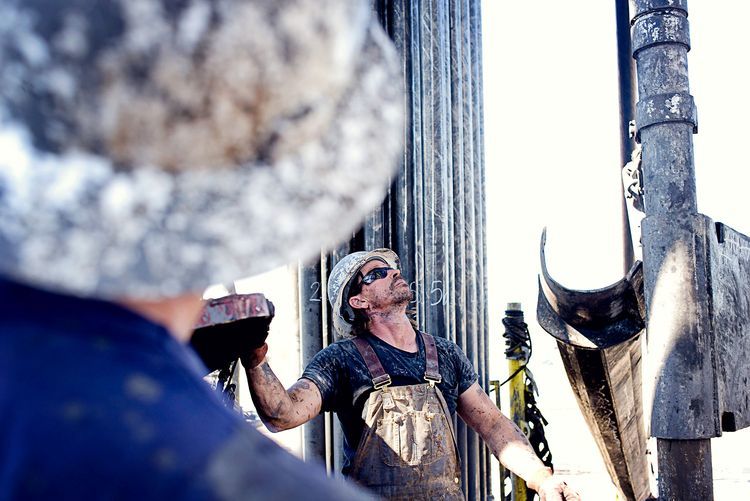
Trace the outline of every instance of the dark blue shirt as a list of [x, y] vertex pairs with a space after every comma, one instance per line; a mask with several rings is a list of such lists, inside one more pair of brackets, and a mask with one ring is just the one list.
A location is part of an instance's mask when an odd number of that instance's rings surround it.
[[206, 371], [191, 349], [173, 339], [165, 329], [116, 304], [49, 293], [0, 279], [0, 499], [353, 499], [363, 499], [349, 487], [331, 483], [318, 465], [306, 465], [257, 432], [236, 413], [226, 408], [202, 378]]
[[[333, 343], [315, 355], [301, 376], [314, 382], [320, 391], [322, 398], [322, 410], [335, 412], [340, 421], [344, 437], [344, 475], [348, 472], [364, 428], [363, 409], [373, 388], [372, 378], [366, 365], [352, 340], [348, 339]], [[479, 379], [470, 361], [456, 344], [446, 339], [435, 336], [439, 366], [442, 382], [437, 385], [444, 397], [451, 415], [455, 413], [458, 397]], [[392, 346], [369, 333], [362, 334], [373, 347], [385, 370], [391, 376], [393, 387], [425, 383], [425, 351], [421, 336], [417, 336], [419, 351], [412, 354]]]

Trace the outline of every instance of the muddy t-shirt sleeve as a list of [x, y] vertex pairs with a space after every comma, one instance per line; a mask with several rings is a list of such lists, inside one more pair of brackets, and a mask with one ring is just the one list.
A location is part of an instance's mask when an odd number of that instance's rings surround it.
[[340, 344], [336, 343], [327, 347], [316, 354], [305, 369], [301, 377], [312, 381], [318, 388], [321, 394], [322, 400], [322, 411], [335, 411], [339, 408], [343, 387], [342, 382], [346, 382], [346, 377], [341, 376], [344, 370], [341, 362], [347, 355], [341, 348]]
[[454, 352], [452, 358], [454, 365], [456, 376], [459, 396], [469, 388], [473, 383], [478, 381], [478, 375], [473, 365], [464, 353], [455, 343], [451, 343]]

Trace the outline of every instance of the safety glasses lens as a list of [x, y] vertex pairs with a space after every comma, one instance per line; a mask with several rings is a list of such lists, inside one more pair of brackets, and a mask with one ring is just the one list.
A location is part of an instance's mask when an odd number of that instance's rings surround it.
[[382, 267], [373, 269], [364, 276], [361, 283], [368, 285], [372, 283], [376, 280], [385, 278], [388, 274], [388, 272], [393, 269], [389, 267]]

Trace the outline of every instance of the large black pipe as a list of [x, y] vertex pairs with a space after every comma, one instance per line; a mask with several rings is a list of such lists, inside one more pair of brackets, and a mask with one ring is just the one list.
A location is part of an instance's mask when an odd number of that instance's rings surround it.
[[[475, 310], [477, 316], [475, 328], [479, 342], [478, 346], [479, 356], [479, 372], [481, 384], [485, 391], [489, 391], [489, 320], [487, 258], [486, 245], [487, 217], [485, 199], [486, 189], [485, 174], [484, 125], [482, 19], [481, 2], [469, 1], [469, 23], [471, 54], [471, 91], [472, 99], [470, 108], [472, 120], [471, 139], [473, 146], [472, 162], [474, 175], [473, 186], [475, 219], [473, 225], [476, 240], [474, 250], [476, 275], [473, 285], [473, 289], [476, 295], [471, 297], [467, 308]], [[482, 493], [486, 499], [491, 490], [491, 453], [488, 447], [483, 446], [483, 476], [485, 486]]]
[[[315, 262], [308, 264], [300, 264], [298, 271], [298, 285], [300, 350], [301, 366], [306, 367], [314, 355], [323, 348], [324, 334], [323, 311], [326, 305], [326, 296], [321, 277], [321, 262], [319, 258]], [[325, 461], [326, 446], [325, 425], [324, 416], [318, 416], [303, 426], [303, 456], [305, 460]]]
[[[450, 277], [454, 284], [455, 302], [452, 309], [457, 344], [467, 347], [471, 344], [470, 330], [472, 323], [471, 313], [467, 310], [467, 297], [471, 281], [466, 279], [463, 272], [467, 265], [468, 253], [463, 252], [469, 246], [473, 246], [473, 240], [466, 232], [471, 223], [467, 221], [466, 202], [468, 198], [464, 188], [470, 181], [467, 177], [466, 167], [472, 164], [466, 160], [467, 151], [470, 156], [471, 148], [464, 140], [467, 133], [464, 117], [468, 109], [466, 95], [468, 58], [465, 52], [468, 47], [464, 35], [463, 2], [451, 2], [449, 14], [450, 20], [449, 26], [451, 42], [450, 49], [450, 62], [452, 78], [450, 89], [451, 134], [453, 139], [453, 146], [451, 150], [451, 161], [453, 173], [451, 189], [453, 193], [452, 213], [453, 229], [451, 271]], [[462, 459], [462, 473], [469, 496], [474, 495], [475, 485], [479, 483], [475, 474], [477, 458], [468, 436], [468, 431], [463, 423], [456, 421]]]
[[[620, 167], [625, 166], [631, 159], [631, 154], [636, 145], [630, 130], [630, 123], [635, 117], [635, 84], [634, 61], [632, 57], [630, 23], [629, 0], [616, 0], [615, 5], [617, 46], [619, 104], [620, 148]], [[626, 274], [635, 261], [633, 237], [631, 233], [625, 197], [623, 195], [621, 204], [623, 236], [623, 270]]]
[[697, 129], [695, 108], [689, 87], [687, 54], [690, 47], [687, 0], [636, 0], [632, 34], [633, 55], [636, 61], [639, 99], [636, 111], [637, 139], [641, 141], [645, 216], [642, 226], [644, 274], [644, 294], [646, 299], [649, 365], [654, 371], [650, 435], [657, 437], [660, 477], [660, 498], [671, 500], [688, 493], [693, 499], [713, 499], [711, 471], [710, 437], [719, 434], [714, 405], [714, 363], [712, 359], [708, 287], [706, 243], [701, 240], [703, 220], [697, 213], [693, 147], [693, 134]]

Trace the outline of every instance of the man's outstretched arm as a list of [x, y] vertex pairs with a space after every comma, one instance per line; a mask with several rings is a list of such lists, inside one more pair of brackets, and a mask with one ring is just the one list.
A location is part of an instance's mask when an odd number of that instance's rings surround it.
[[489, 398], [478, 383], [474, 383], [458, 399], [458, 413], [465, 422], [480, 435], [503, 465], [526, 481], [527, 485], [539, 494], [541, 501], [579, 500], [579, 495], [540, 461], [528, 440], [519, 428], [503, 414]]
[[251, 396], [261, 419], [270, 431], [277, 432], [293, 428], [305, 423], [318, 415], [322, 405], [322, 398], [319, 390], [316, 385], [307, 379], [301, 378], [287, 390], [283, 386], [265, 359], [268, 346], [266, 343], [241, 359], [246, 372]]

